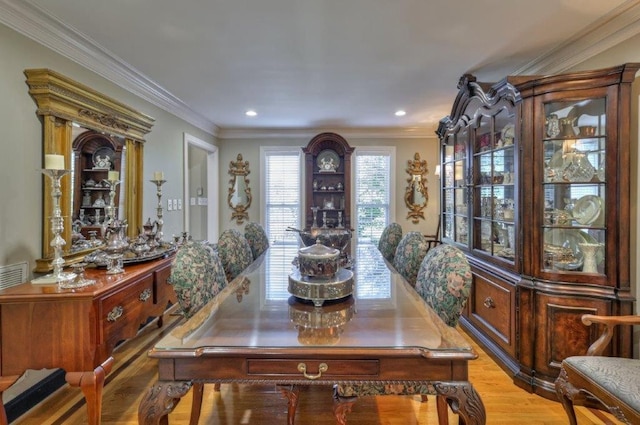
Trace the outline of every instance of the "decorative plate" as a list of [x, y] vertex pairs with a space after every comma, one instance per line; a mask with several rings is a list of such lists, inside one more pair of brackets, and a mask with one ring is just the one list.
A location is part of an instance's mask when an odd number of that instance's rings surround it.
[[[545, 232], [544, 237], [544, 245], [545, 254], [552, 254], [563, 253], [560, 255], [553, 255], [554, 259], [553, 264], [556, 268], [567, 270], [575, 270], [582, 267], [584, 258], [583, 254], [579, 247], [579, 244], [594, 244], [598, 243], [594, 237], [583, 231], [576, 229], [562, 229], [556, 228]], [[604, 258], [604, 254], [601, 248], [596, 255], [596, 263], [598, 264], [602, 262]]]
[[320, 172], [336, 172], [336, 171], [340, 164], [340, 158], [338, 154], [332, 150], [328, 149], [320, 152], [317, 158], [316, 162]]
[[591, 225], [599, 218], [602, 206], [602, 198], [595, 195], [586, 195], [577, 200], [572, 211], [573, 216], [578, 223], [582, 225]]
[[95, 151], [92, 157], [94, 169], [105, 169], [109, 170], [113, 169], [115, 157], [115, 152], [111, 148], [107, 147], [101, 147]]
[[515, 135], [515, 127], [513, 123], [510, 123], [505, 125], [503, 129], [501, 131], [501, 138], [505, 146], [508, 146], [513, 144]]

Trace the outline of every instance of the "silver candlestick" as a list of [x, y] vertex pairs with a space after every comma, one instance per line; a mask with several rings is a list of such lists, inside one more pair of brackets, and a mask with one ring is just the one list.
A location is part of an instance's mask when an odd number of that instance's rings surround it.
[[45, 276], [33, 280], [34, 283], [46, 284], [49, 283], [58, 283], [59, 287], [64, 288], [74, 287], [73, 281], [76, 277], [76, 273], [63, 272], [63, 268], [65, 261], [62, 255], [62, 247], [66, 245], [66, 241], [60, 236], [64, 229], [63, 220], [60, 207], [60, 199], [62, 194], [60, 182], [61, 177], [69, 173], [71, 170], [59, 169], [42, 169], [42, 173], [50, 178], [52, 186], [51, 195], [53, 202], [53, 209], [51, 219], [51, 228], [54, 236], [50, 244], [54, 250], [54, 257], [52, 263], [53, 272]]
[[117, 219], [117, 209], [115, 205], [115, 199], [116, 189], [117, 185], [122, 182], [119, 180], [109, 180], [105, 180], [109, 184], [110, 190], [109, 201], [109, 205], [105, 208], [105, 212], [107, 219], [107, 225]]
[[161, 202], [162, 196], [162, 185], [167, 181], [163, 179], [154, 179], [150, 181], [155, 184], [156, 184], [157, 188], [157, 193], [158, 203], [157, 208], [156, 233], [155, 238], [159, 245], [161, 245], [163, 236], [162, 228], [163, 226], [163, 213], [162, 200]]

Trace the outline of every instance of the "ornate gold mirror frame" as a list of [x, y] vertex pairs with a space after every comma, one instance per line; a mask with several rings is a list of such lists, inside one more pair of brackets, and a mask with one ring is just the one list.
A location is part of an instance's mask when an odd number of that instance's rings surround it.
[[249, 220], [248, 210], [251, 204], [252, 199], [251, 190], [249, 186], [249, 180], [247, 177], [250, 172], [249, 167], [249, 162], [243, 160], [242, 154], [238, 154], [236, 162], [231, 160], [228, 173], [233, 177], [229, 181], [230, 185], [227, 199], [229, 207], [233, 210], [231, 219], [236, 220], [237, 224], [242, 224], [245, 219]]
[[[75, 125], [123, 138], [127, 154], [122, 169], [124, 176], [124, 210], [121, 217], [127, 219], [129, 236], [134, 237], [138, 229], [142, 227], [142, 213], [143, 153], [144, 137], [152, 128], [154, 119], [75, 81], [48, 69], [27, 69], [25, 73], [30, 93], [37, 105], [37, 114], [42, 117], [43, 129], [43, 155], [50, 154], [64, 155], [65, 169], [72, 169], [73, 153], [72, 127]], [[62, 177], [60, 206], [64, 229], [61, 235], [66, 242], [62, 252], [66, 263], [77, 261], [87, 255], [87, 250], [79, 252], [70, 252], [72, 228], [72, 181], [72, 177]], [[52, 214], [53, 204], [51, 197], [43, 196], [42, 237], [42, 259], [37, 260], [36, 272], [47, 272], [51, 270], [51, 260], [54, 254], [51, 246], [52, 232], [49, 218]], [[43, 180], [43, 190], [49, 194], [49, 181]]]
[[414, 224], [418, 223], [420, 219], [425, 219], [423, 211], [428, 202], [428, 193], [426, 185], [427, 164], [425, 160], [421, 160], [419, 153], [415, 152], [413, 160], [408, 160], [406, 172], [410, 175], [407, 179], [408, 184], [404, 197], [405, 203], [409, 210], [407, 215], [407, 219], [411, 219]]

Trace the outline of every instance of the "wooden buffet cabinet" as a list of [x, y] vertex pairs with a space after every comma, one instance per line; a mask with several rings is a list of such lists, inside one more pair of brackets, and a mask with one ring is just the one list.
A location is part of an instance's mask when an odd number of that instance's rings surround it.
[[[100, 423], [101, 411], [101, 398], [105, 377], [112, 368], [113, 360], [112, 353], [116, 345], [121, 341], [135, 336], [142, 325], [152, 317], [159, 317], [157, 325], [162, 326], [162, 316], [170, 303], [176, 304], [176, 297], [173, 288], [168, 282], [173, 257], [169, 257], [145, 263], [126, 266], [123, 274], [107, 275], [105, 270], [91, 269], [86, 271], [85, 278], [97, 280], [95, 285], [74, 289], [59, 289], [57, 285], [36, 285], [28, 282], [0, 291], [0, 394], [20, 377], [27, 369], [60, 368], [66, 371], [65, 379], [71, 385], [80, 387], [87, 401], [88, 423], [94, 425]], [[0, 424], [8, 424], [3, 406], [0, 415]]]
[[[630, 292], [631, 92], [640, 64], [626, 64], [607, 69], [544, 77], [509, 77], [496, 84], [479, 83], [471, 74], [461, 77], [451, 115], [441, 121], [437, 132], [442, 142], [441, 212], [443, 241], [456, 245], [465, 251], [472, 265], [473, 279], [472, 294], [461, 324], [474, 335], [513, 376], [516, 385], [555, 400], [554, 382], [562, 360], [568, 356], [584, 354], [600, 332], [581, 323], [581, 316], [586, 313], [605, 315], [632, 314], [634, 300]], [[632, 356], [632, 332], [620, 330], [614, 337], [609, 354], [626, 357]]]

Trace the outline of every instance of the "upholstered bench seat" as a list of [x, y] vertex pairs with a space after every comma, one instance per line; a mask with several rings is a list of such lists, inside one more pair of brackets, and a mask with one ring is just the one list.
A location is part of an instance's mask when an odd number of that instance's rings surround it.
[[564, 360], [563, 364], [568, 367], [575, 373], [581, 374], [583, 378], [595, 383], [607, 393], [612, 394], [623, 403], [629, 406], [632, 410], [640, 411], [640, 360], [614, 357], [590, 356], [573, 356]]

